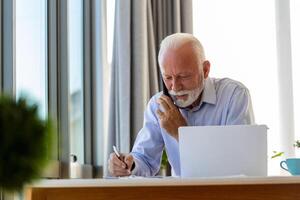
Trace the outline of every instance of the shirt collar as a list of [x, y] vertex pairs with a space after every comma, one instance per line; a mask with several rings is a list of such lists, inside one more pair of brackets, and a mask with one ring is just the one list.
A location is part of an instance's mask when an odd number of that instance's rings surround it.
[[211, 104], [216, 104], [216, 99], [217, 101], [216, 94], [215, 86], [212, 79], [208, 77], [206, 80], [205, 78], [204, 87], [202, 101], [200, 102], [203, 102]]
[[193, 112], [199, 110], [202, 104], [205, 103], [211, 104], [215, 105], [216, 103], [217, 98], [216, 97], [216, 93], [215, 86], [212, 79], [208, 77], [204, 82], [204, 87], [201, 100], [198, 106], [195, 107], [191, 109], [187, 109]]

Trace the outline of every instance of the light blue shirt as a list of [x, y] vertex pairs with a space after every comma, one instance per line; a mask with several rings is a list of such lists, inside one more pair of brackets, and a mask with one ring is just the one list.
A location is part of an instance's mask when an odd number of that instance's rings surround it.
[[[186, 109], [180, 109], [180, 111], [187, 122], [189, 126], [222, 125], [254, 124], [254, 118], [249, 90], [242, 84], [236, 81], [226, 78], [223, 79], [207, 78], [204, 84], [204, 88], [201, 101], [199, 105], [190, 110]], [[180, 176], [180, 164], [178, 143], [176, 139], [169, 135], [164, 129], [160, 127], [159, 120], [156, 112], [159, 108], [162, 110], [156, 100], [159, 98], [162, 93], [160, 92], [153, 96], [150, 100], [144, 115], [144, 124], [137, 137], [131, 153], [133, 155], [135, 162], [135, 168], [132, 173], [133, 174], [143, 176], [153, 176], [159, 171], [163, 148], [165, 147], [169, 162], [172, 168], [172, 176]]]

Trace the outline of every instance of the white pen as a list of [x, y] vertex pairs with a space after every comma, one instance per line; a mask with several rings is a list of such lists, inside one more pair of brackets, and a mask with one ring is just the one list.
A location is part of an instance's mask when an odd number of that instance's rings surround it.
[[117, 149], [115, 145], [113, 145], [113, 150], [116, 155], [117, 155], [118, 159], [122, 161], [126, 166], [125, 170], [126, 169], [128, 168], [127, 164], [123, 161], [120, 154]]

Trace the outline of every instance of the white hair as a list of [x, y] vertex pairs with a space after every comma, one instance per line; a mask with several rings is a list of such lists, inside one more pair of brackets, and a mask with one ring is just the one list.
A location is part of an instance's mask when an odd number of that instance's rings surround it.
[[200, 62], [203, 62], [205, 59], [205, 55], [203, 47], [199, 40], [191, 34], [187, 33], [176, 33], [171, 35], [170, 35], [163, 39], [160, 45], [160, 48], [158, 57], [158, 61], [161, 69], [162, 69], [162, 61], [165, 53], [170, 49], [178, 49], [186, 44], [191, 44], [194, 51], [198, 57]]

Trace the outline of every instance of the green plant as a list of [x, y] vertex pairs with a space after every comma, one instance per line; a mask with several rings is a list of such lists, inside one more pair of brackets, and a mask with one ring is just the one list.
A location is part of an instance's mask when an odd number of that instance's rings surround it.
[[162, 156], [161, 165], [162, 168], [166, 168], [168, 163], [168, 158], [165, 150], [164, 148]]
[[293, 146], [300, 149], [300, 140], [298, 140], [296, 141], [295, 142]]
[[51, 144], [52, 130], [50, 120], [44, 120], [39, 117], [37, 104], [29, 105], [25, 98], [20, 98], [16, 102], [13, 98], [6, 96], [0, 96], [0, 189], [3, 189], [7, 191], [16, 191], [22, 189], [23, 185], [30, 182], [35, 179], [40, 177], [40, 175], [47, 162], [47, 155], [51, 150]]
[[279, 152], [273, 151], [274, 155], [270, 158], [273, 158], [271, 159], [282, 156], [284, 153], [285, 152]]
[[[274, 155], [271, 157], [272, 159], [278, 157], [279, 157], [285, 154], [283, 153], [285, 152], [279, 152], [273, 151]], [[294, 147], [300, 149], [300, 140], [296, 140], [294, 144], [293, 145]]]

